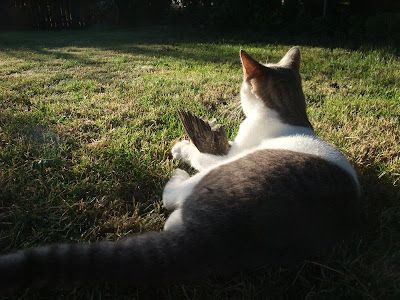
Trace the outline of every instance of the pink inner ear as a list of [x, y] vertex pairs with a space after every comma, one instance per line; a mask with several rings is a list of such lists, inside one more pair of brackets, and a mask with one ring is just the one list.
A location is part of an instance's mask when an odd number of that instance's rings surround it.
[[243, 67], [245, 80], [249, 80], [257, 76], [261, 73], [261, 65], [247, 54], [244, 50], [240, 50], [240, 55]]

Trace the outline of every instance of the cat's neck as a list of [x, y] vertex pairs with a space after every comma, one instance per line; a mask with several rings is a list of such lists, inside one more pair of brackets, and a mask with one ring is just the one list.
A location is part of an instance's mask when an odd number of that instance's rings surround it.
[[277, 113], [269, 109], [267, 109], [262, 112], [250, 115], [241, 123], [238, 134], [232, 146], [232, 154], [257, 147], [263, 142], [267, 140], [275, 138], [296, 135], [301, 135], [314, 136], [314, 132], [311, 127], [296, 126], [290, 125], [282, 122]]
[[238, 134], [233, 144], [230, 152], [234, 155], [244, 150], [251, 149], [256, 147], [266, 140], [281, 137], [295, 135], [314, 135], [312, 127], [298, 126], [285, 122], [286, 118], [282, 118], [282, 111], [278, 111], [267, 106], [266, 103], [255, 94], [251, 85], [246, 81], [242, 84], [241, 91], [241, 102], [244, 114], [247, 116], [240, 126]]

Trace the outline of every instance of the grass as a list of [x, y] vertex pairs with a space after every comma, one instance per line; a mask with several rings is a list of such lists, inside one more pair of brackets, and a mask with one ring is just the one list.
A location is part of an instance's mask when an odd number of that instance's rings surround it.
[[65, 292], [39, 291], [25, 291], [12, 296], [23, 298], [52, 298], [207, 299], [354, 298], [379, 299], [400, 296], [400, 139], [400, 60], [394, 48], [366, 45], [358, 41], [325, 41], [321, 38], [247, 34], [233, 34], [217, 35], [166, 28], [136, 28], [49, 32], [0, 32], [0, 249], [3, 254], [18, 249], [56, 242], [94, 242], [100, 240], [116, 240], [131, 234], [161, 229], [167, 216], [161, 204], [162, 188], [178, 163], [173, 161], [170, 152], [172, 145], [185, 137], [176, 112], [181, 106], [198, 115], [216, 119], [227, 128], [230, 139], [234, 137], [242, 116], [237, 110], [242, 73], [238, 52], [241, 47], [260, 61], [277, 62], [292, 45], [300, 45], [302, 52], [301, 70], [310, 119], [318, 135], [339, 147], [356, 167], [363, 189], [361, 208], [363, 223], [361, 230], [352, 240], [340, 244], [326, 257], [317, 258], [289, 267], [269, 267], [228, 278], [210, 278], [188, 284], [154, 289], [123, 289], [110, 286], [77, 289]]

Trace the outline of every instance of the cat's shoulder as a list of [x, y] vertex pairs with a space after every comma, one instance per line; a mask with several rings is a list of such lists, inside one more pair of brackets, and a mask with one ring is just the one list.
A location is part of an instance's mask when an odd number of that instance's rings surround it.
[[326, 160], [340, 167], [349, 173], [354, 179], [358, 183], [357, 175], [352, 166], [339, 150], [327, 142], [319, 138], [314, 135], [302, 134], [295, 135], [285, 136], [266, 140], [261, 144], [260, 149], [277, 149], [288, 150], [300, 153], [315, 155], [321, 159]]

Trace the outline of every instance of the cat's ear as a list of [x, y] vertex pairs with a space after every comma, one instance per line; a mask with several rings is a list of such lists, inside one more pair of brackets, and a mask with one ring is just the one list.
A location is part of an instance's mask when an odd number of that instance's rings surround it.
[[244, 79], [245, 81], [249, 80], [258, 76], [262, 73], [263, 66], [247, 54], [244, 50], [240, 50], [240, 55], [243, 67], [244, 75]]
[[296, 70], [297, 71], [299, 71], [301, 62], [301, 58], [300, 49], [297, 47], [292, 47], [281, 60], [279, 63], [281, 65], [287, 66], [292, 68]]

